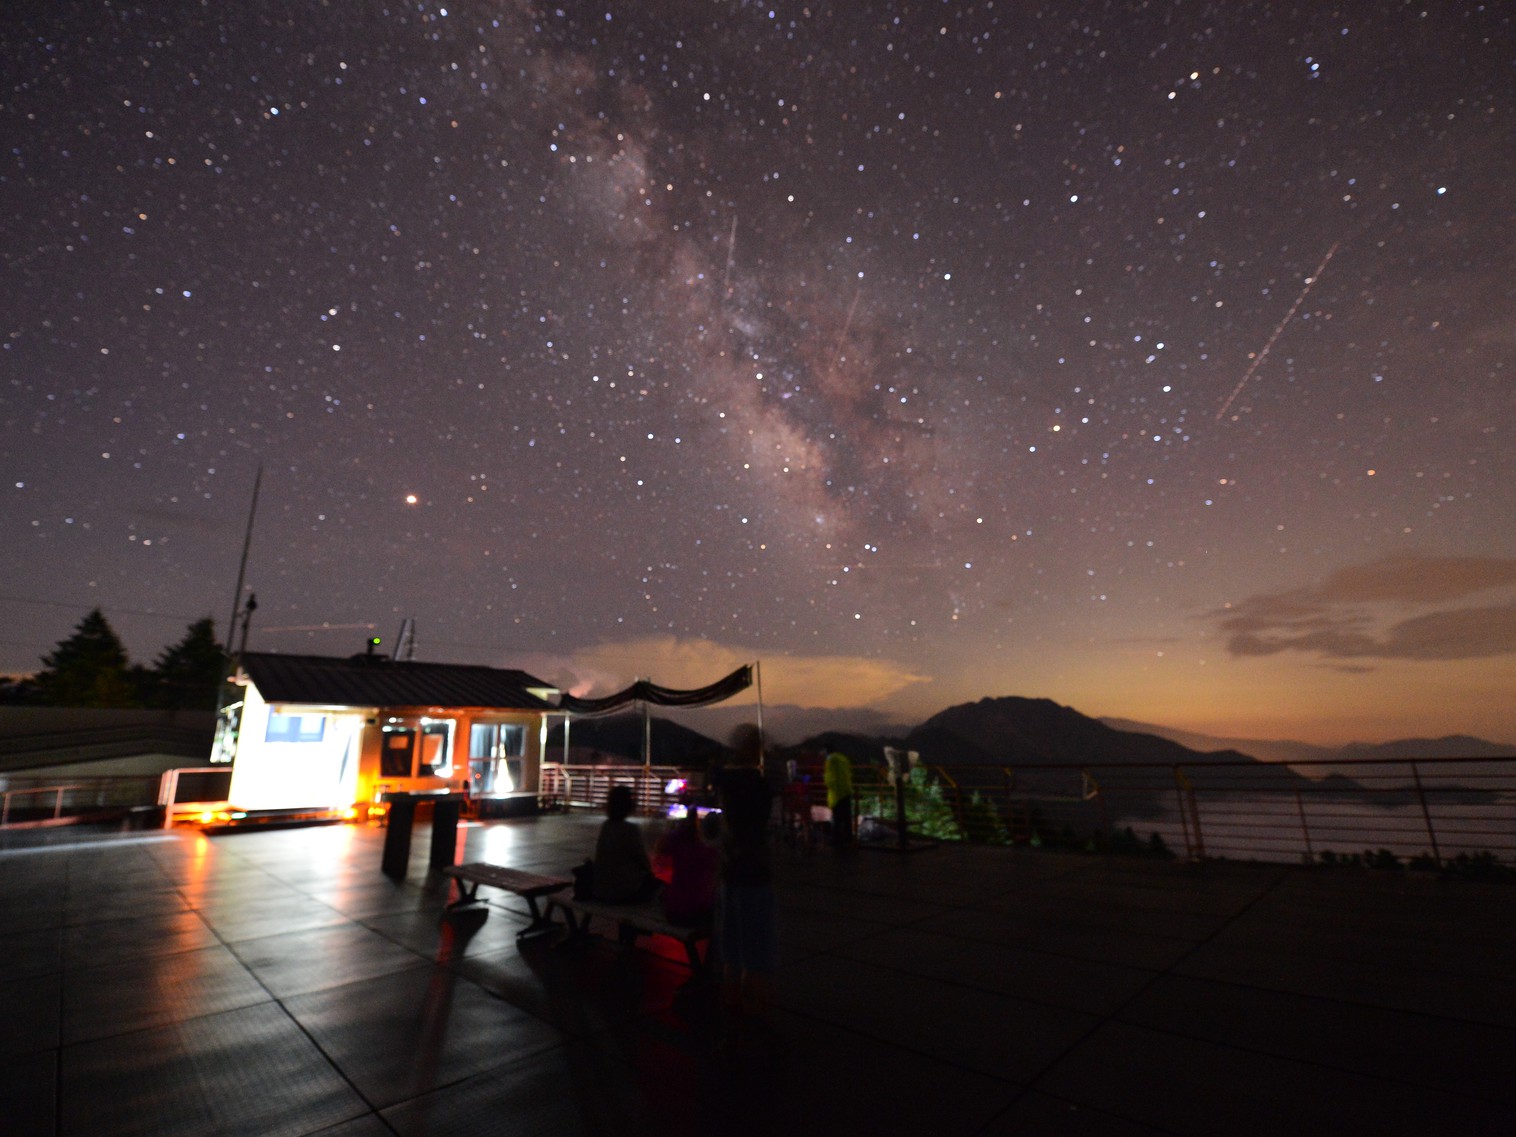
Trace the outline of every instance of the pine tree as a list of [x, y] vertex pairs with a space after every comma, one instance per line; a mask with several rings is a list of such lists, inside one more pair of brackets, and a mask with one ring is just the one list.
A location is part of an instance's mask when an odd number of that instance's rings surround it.
[[45, 668], [34, 677], [44, 705], [119, 708], [139, 705], [125, 647], [100, 610], [96, 608], [83, 618], [70, 638], [60, 641], [52, 653], [41, 657]]
[[172, 709], [214, 710], [218, 686], [226, 674], [226, 658], [215, 636], [213, 620], [208, 616], [189, 625], [183, 638], [177, 643], [165, 649], [157, 660], [150, 701], [153, 706]]

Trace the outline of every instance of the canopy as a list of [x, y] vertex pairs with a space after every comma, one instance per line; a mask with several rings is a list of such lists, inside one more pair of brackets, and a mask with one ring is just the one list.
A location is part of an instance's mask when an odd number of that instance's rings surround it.
[[752, 665], [744, 665], [713, 684], [698, 689], [682, 690], [663, 687], [646, 680], [639, 680], [621, 691], [601, 698], [586, 699], [564, 694], [559, 703], [559, 709], [581, 714], [598, 714], [617, 710], [638, 701], [653, 705], [679, 707], [699, 707], [723, 701], [752, 686]]

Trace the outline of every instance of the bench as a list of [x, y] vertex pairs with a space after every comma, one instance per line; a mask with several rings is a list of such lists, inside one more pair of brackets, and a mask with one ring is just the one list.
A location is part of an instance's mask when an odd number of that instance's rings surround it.
[[443, 873], [458, 884], [459, 898], [447, 905], [448, 911], [480, 901], [476, 893], [481, 885], [505, 890], [526, 899], [531, 912], [533, 922], [518, 934], [518, 938], [544, 931], [552, 926], [550, 916], [539, 909], [538, 898], [550, 895], [571, 886], [574, 882], [568, 878], [546, 876], [482, 862], [444, 867]]
[[618, 923], [623, 936], [634, 938], [638, 935], [662, 935], [679, 941], [684, 947], [691, 970], [699, 975], [706, 969], [698, 950], [698, 944], [710, 938], [712, 929], [709, 920], [691, 925], [670, 922], [657, 901], [631, 904], [576, 899], [571, 896], [553, 895], [549, 902], [549, 914], [555, 908], [562, 910], [571, 938], [583, 938], [589, 936], [591, 919], [597, 917]]

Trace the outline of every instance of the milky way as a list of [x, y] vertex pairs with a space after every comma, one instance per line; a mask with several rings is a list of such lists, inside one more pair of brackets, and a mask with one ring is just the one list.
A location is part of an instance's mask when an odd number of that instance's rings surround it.
[[[97, 604], [146, 660], [200, 614], [226, 621], [254, 475], [265, 470], [247, 582], [259, 601], [254, 647], [343, 653], [415, 616], [421, 657], [537, 667], [566, 683], [705, 682], [729, 659], [763, 658], [784, 703], [866, 707], [904, 717], [984, 694], [1049, 695], [1087, 710], [1197, 727], [1325, 737], [1469, 729], [1516, 738], [1513, 711], [1490, 709], [1516, 677], [1512, 463], [1516, 145], [1512, 16], [1504, 6], [1193, 4], [758, 4], [644, 2], [632, 5], [29, 5], [4, 27], [3, 247], [8, 281], [3, 367], [5, 667], [23, 671]], [[1331, 583], [1357, 572], [1388, 581], [1375, 595], [1338, 595]], [[1296, 623], [1291, 596], [1308, 596], [1325, 640]]]

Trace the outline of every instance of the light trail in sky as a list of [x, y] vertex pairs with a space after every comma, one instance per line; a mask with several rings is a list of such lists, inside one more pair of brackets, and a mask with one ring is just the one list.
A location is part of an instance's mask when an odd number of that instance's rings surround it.
[[1261, 350], [1255, 357], [1245, 373], [1231, 392], [1216, 414], [1215, 421], [1220, 422], [1238, 396], [1262, 364], [1272, 348], [1294, 316], [1314, 285], [1318, 281], [1340, 245], [1340, 241], [1332, 244], [1315, 272], [1305, 280], [1304, 286]]
[[723, 295], [729, 299], [732, 294], [730, 281], [735, 259], [735, 244], [737, 235], [738, 217], [734, 213], [729, 239], [723, 284]]

